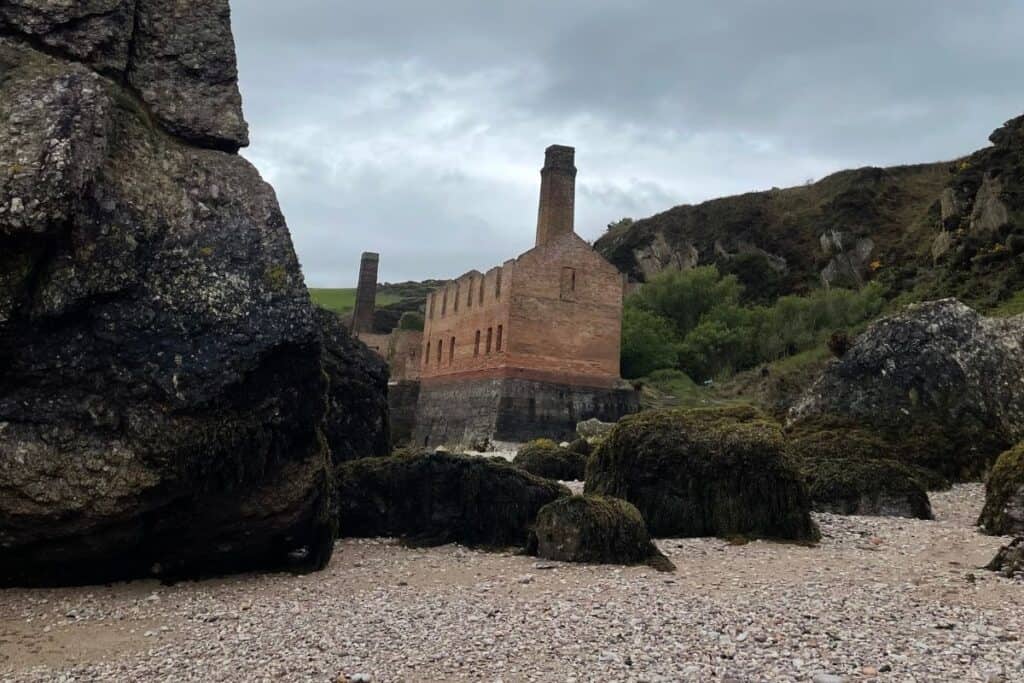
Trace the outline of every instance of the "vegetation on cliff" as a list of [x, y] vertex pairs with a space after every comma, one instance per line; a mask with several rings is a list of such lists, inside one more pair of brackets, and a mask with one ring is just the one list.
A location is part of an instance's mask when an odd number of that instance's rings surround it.
[[1000, 455], [987, 478], [985, 504], [978, 523], [988, 533], [996, 535], [1024, 535], [1024, 442]]

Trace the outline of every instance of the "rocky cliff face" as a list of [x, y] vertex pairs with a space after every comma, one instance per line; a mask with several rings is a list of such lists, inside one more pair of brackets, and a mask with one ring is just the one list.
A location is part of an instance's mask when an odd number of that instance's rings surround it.
[[956, 300], [948, 299], [911, 306], [906, 311], [873, 324], [841, 359], [834, 360], [791, 410], [790, 419], [793, 423], [824, 418], [841, 418], [904, 439], [917, 438], [922, 447], [917, 449], [922, 464], [954, 477], [979, 475], [1005, 448], [1024, 439], [1024, 316], [989, 320]]
[[[363, 455], [386, 420], [380, 400], [348, 405], [343, 386], [350, 368], [337, 363], [325, 372], [323, 340], [275, 194], [248, 162], [232, 153], [248, 141], [237, 88], [227, 0], [198, 0], [186, 5], [168, 0], [11, 0], [0, 8], [0, 584], [95, 581], [150, 574], [165, 576], [284, 564], [290, 553], [317, 567], [327, 562], [333, 539], [331, 447], [360, 410], [369, 433], [350, 449]], [[384, 395], [386, 378], [376, 372], [365, 382], [366, 392]], [[351, 343], [338, 354], [361, 354]]]
[[[727, 272], [735, 272], [750, 290], [764, 290], [767, 265], [781, 275], [777, 294], [798, 293], [817, 286], [859, 287], [878, 278], [895, 292], [914, 289], [925, 298], [956, 296], [985, 306], [997, 303], [1024, 285], [1024, 115], [1006, 123], [989, 137], [993, 145], [956, 161], [894, 168], [866, 168], [839, 172], [807, 186], [752, 193], [712, 200], [696, 206], [682, 205], [651, 217], [613, 228], [595, 243], [595, 248], [636, 281], [645, 281], [665, 268], [685, 268], [714, 263]], [[763, 264], [754, 263], [748, 255], [762, 253]], [[744, 262], [735, 262], [736, 254], [748, 254]]]

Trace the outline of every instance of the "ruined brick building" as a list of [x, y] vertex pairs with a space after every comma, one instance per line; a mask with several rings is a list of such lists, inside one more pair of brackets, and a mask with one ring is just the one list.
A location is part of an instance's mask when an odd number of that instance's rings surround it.
[[619, 377], [620, 340], [624, 277], [574, 232], [575, 169], [573, 148], [553, 145], [547, 149], [541, 184], [535, 248], [484, 273], [473, 270], [445, 284], [427, 297], [413, 441], [419, 445], [517, 442], [537, 437], [568, 438], [573, 434], [576, 422], [593, 417], [611, 421], [637, 409], [636, 393]]

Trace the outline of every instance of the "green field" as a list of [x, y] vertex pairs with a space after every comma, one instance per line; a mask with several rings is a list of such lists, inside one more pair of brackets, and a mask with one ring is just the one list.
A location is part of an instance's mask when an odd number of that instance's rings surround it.
[[[350, 312], [354, 308], [356, 288], [310, 288], [310, 293], [314, 303], [330, 310], [340, 313]], [[388, 294], [377, 293], [376, 306], [385, 306], [399, 301], [400, 297]]]

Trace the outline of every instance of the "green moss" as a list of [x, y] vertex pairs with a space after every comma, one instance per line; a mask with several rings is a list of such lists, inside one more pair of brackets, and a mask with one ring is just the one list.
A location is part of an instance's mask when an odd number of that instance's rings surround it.
[[998, 535], [1024, 534], [1024, 520], [1015, 519], [1006, 514], [1009, 503], [1019, 497], [1024, 497], [1024, 442], [1000, 455], [990, 473], [986, 482], [986, 495], [985, 504], [978, 523], [987, 533]]
[[585, 472], [586, 464], [586, 456], [570, 449], [561, 448], [558, 444], [548, 439], [538, 439], [528, 443], [521, 447], [513, 461], [514, 466], [535, 475], [554, 480], [569, 481], [582, 480]]
[[281, 291], [287, 288], [289, 281], [289, 276], [287, 271], [282, 265], [275, 265], [270, 267], [265, 271], [264, 276], [265, 282], [270, 289], [274, 291]]
[[886, 514], [931, 519], [932, 513], [925, 486], [931, 481], [919, 475], [915, 470], [888, 457], [891, 449], [885, 441], [867, 431], [856, 429], [831, 429], [820, 431], [806, 431], [798, 434], [790, 441], [790, 451], [798, 468], [808, 484], [808, 490], [815, 510], [845, 514]]
[[573, 496], [554, 501], [543, 507], [538, 514], [531, 546], [531, 552], [547, 559], [575, 562], [625, 564], [647, 563], [661, 571], [670, 571], [675, 568], [651, 541], [643, 517], [636, 507], [622, 499], [598, 496]]
[[538, 511], [545, 505], [571, 493], [564, 486], [529, 474], [507, 464], [477, 457], [445, 453], [405, 453], [388, 457], [359, 459], [340, 463], [335, 470], [340, 531], [341, 536], [396, 536], [419, 546], [457, 542], [472, 546], [493, 547], [525, 546]]
[[755, 408], [741, 405], [707, 409], [650, 411], [622, 419], [594, 454], [587, 467], [586, 492], [624, 498], [639, 508], [653, 536], [737, 536], [813, 542], [820, 536], [809, 514], [810, 503], [805, 486], [789, 458], [780, 427]]

